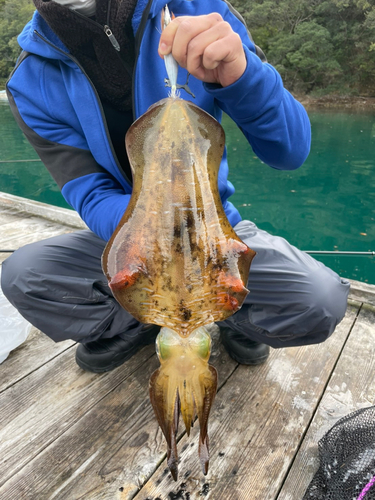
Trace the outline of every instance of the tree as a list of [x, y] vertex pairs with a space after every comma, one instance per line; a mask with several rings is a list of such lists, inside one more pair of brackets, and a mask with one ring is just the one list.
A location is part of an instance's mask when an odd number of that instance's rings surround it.
[[17, 42], [17, 36], [22, 30], [24, 26], [31, 18], [35, 8], [31, 0], [0, 0], [0, 9], [1, 13], [0, 22], [0, 78], [6, 79], [13, 68], [21, 49]]
[[[375, 0], [232, 0], [232, 4], [243, 16], [256, 43], [264, 50], [269, 61], [279, 70], [288, 89], [294, 91], [327, 93], [333, 92], [375, 95]], [[7, 78], [15, 63], [20, 51], [16, 38], [26, 23], [31, 17], [34, 10], [32, 0], [0, 0], [0, 79]]]
[[286, 86], [298, 91], [308, 92], [317, 87], [327, 87], [333, 83], [337, 77], [341, 76], [342, 72], [340, 65], [335, 58], [333, 47], [331, 40], [331, 36], [328, 30], [313, 20], [300, 23], [295, 27], [293, 32], [276, 35], [269, 43], [269, 51], [268, 55], [282, 76]]
[[375, 37], [375, 0], [332, 0], [322, 3], [321, 8], [317, 13], [320, 23], [325, 26], [331, 33], [332, 41], [337, 60], [341, 67], [345, 76], [345, 82], [348, 87], [359, 92], [374, 94], [375, 60], [375, 52], [372, 48]]
[[275, 65], [282, 75], [288, 89], [307, 92], [313, 91], [375, 94], [373, 81], [375, 77], [375, 0], [232, 0], [233, 5], [242, 15], [247, 23], [256, 43], [264, 50], [270, 63]]

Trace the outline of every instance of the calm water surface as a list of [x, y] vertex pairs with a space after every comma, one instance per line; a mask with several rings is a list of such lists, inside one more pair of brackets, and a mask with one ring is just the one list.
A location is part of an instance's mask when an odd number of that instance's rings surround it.
[[[301, 249], [308, 250], [375, 251], [375, 114], [340, 112], [319, 112], [310, 112], [313, 137], [312, 150], [308, 159], [300, 169], [289, 172], [272, 169], [258, 160], [240, 131], [228, 118], [224, 120], [230, 165], [230, 179], [237, 189], [231, 200], [239, 209], [243, 218], [248, 218], [270, 233], [282, 236]], [[33, 150], [19, 130], [12, 117], [7, 103], [0, 103], [0, 190], [32, 199], [68, 208], [58, 189]], [[327, 256], [318, 258], [343, 276], [375, 284], [375, 257]]]

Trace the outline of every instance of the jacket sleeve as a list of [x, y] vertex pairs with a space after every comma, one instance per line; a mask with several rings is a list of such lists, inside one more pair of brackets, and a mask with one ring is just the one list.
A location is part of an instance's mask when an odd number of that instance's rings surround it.
[[[73, 124], [68, 125], [60, 122], [48, 113], [48, 106], [35, 96], [30, 97], [11, 79], [7, 86], [7, 93], [12, 112], [19, 126], [60, 188], [65, 199], [79, 214], [90, 229], [103, 239], [108, 241], [122, 216], [130, 200], [130, 194], [126, 194], [124, 188], [110, 173], [97, 163], [85, 142], [84, 137]], [[38, 92], [38, 86], [34, 85], [34, 93]]]
[[303, 106], [284, 88], [282, 80], [275, 68], [266, 62], [262, 62], [258, 54], [262, 54], [260, 50], [255, 46], [244, 23], [228, 8], [223, 17], [241, 37], [247, 61], [247, 68], [240, 79], [226, 88], [212, 84], [204, 84], [205, 88], [216, 100], [221, 109], [233, 119], [245, 135], [257, 156], [265, 163], [275, 168], [289, 170], [295, 169], [302, 165], [310, 152], [311, 130], [309, 119]]

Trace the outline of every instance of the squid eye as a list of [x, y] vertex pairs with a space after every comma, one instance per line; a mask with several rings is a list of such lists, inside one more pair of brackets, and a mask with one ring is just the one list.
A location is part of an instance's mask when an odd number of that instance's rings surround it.
[[197, 355], [204, 360], [208, 360], [210, 355], [211, 347], [211, 340], [210, 336], [204, 328], [201, 327], [193, 332], [189, 340], [189, 344]]
[[159, 360], [165, 360], [169, 358], [171, 354], [170, 351], [170, 350], [167, 346], [161, 343], [159, 339], [157, 339], [156, 344], [156, 352], [158, 356]]
[[170, 358], [172, 355], [175, 347], [180, 344], [180, 339], [177, 333], [172, 330], [165, 327], [160, 330], [160, 332], [157, 337], [156, 342], [156, 351], [159, 359], [164, 361]]

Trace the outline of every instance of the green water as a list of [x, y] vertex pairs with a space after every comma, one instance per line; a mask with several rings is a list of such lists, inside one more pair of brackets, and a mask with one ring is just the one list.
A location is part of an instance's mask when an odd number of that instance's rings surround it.
[[66, 208], [71, 208], [65, 201], [53, 179], [40, 161], [37, 155], [24, 136], [18, 127], [11, 113], [7, 102], [0, 102], [0, 191], [59, 206]]
[[[243, 217], [252, 220], [260, 227], [273, 234], [284, 237], [293, 244], [304, 250], [375, 251], [375, 114], [340, 112], [311, 112], [310, 116], [313, 138], [311, 154], [302, 168], [291, 172], [275, 170], [261, 163], [255, 156], [242, 134], [229, 119], [224, 119], [230, 165], [230, 179], [237, 189], [231, 200], [239, 209]], [[64, 207], [68, 207], [51, 177], [39, 161], [24, 161], [38, 158], [16, 125], [6, 103], [1, 103], [0, 111], [0, 190], [32, 199]], [[355, 256], [321, 256], [317, 257], [342, 276], [375, 284], [375, 258]]]

